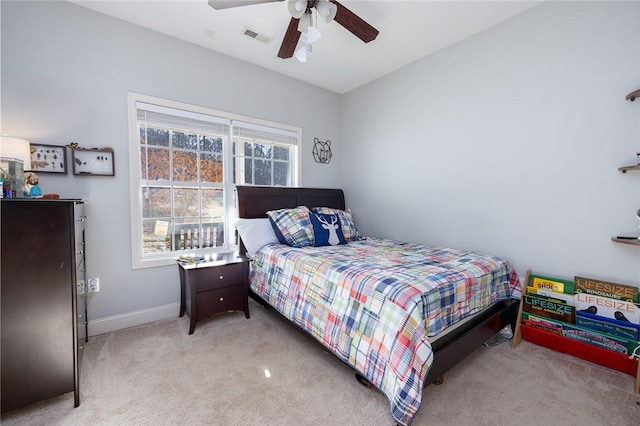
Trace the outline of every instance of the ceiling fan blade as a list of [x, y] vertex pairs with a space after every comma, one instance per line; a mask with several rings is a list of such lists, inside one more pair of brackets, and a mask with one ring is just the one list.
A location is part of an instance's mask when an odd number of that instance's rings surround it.
[[337, 12], [334, 20], [344, 27], [346, 29], [366, 43], [367, 43], [375, 39], [380, 32], [350, 10], [335, 0], [331, 0], [337, 7]]
[[277, 56], [283, 59], [291, 58], [293, 55], [301, 34], [298, 28], [299, 19], [292, 17], [284, 37]]
[[224, 9], [237, 7], [265, 3], [279, 1], [285, 1], [283, 0], [208, 0], [208, 4], [214, 9]]

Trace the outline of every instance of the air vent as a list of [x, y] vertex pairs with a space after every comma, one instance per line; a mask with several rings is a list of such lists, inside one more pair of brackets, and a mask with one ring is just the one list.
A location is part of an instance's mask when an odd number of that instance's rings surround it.
[[273, 37], [268, 36], [264, 34], [262, 34], [246, 26], [243, 30], [243, 34], [249, 37], [262, 42], [265, 43], [270, 43], [273, 39]]

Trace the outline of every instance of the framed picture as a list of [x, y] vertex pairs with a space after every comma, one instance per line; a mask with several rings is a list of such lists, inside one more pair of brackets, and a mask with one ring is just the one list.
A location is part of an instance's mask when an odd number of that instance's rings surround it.
[[106, 176], [115, 176], [114, 165], [114, 153], [112, 148], [93, 149], [75, 148], [71, 150], [72, 154], [73, 175]]
[[67, 173], [66, 150], [66, 146], [60, 146], [37, 144], [30, 143], [31, 153], [31, 171], [38, 173], [58, 173], [65, 174]]

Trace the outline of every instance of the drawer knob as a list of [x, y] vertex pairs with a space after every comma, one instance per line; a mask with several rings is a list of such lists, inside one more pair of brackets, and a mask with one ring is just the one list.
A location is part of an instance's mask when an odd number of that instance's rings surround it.
[[219, 298], [220, 301], [224, 301], [224, 298], [222, 297]]
[[224, 279], [224, 277], [225, 276], [221, 275], [219, 277], [220, 280]]

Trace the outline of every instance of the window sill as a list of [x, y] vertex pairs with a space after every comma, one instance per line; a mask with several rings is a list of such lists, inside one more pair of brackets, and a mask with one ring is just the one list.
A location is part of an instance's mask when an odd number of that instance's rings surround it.
[[177, 260], [179, 256], [203, 256], [206, 258], [210, 257], [214, 258], [239, 251], [237, 247], [233, 247], [222, 250], [213, 252], [194, 252], [168, 253], [166, 257], [161, 257], [142, 259], [132, 259], [132, 270], [157, 267], [172, 266], [177, 264]]

